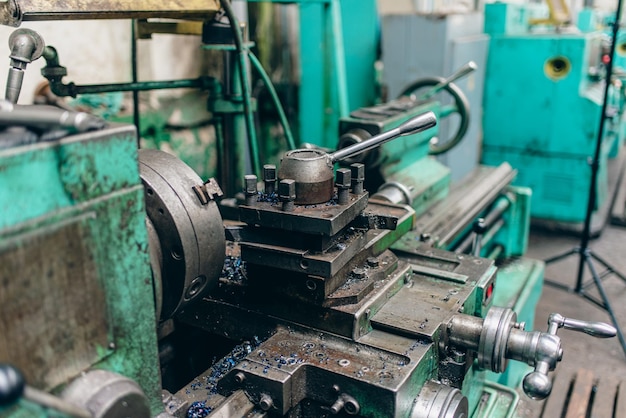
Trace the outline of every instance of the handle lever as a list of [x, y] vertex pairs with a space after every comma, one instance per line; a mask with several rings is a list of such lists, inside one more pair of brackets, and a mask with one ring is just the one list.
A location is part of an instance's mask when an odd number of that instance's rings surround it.
[[524, 377], [523, 387], [526, 394], [533, 399], [543, 399], [549, 395], [552, 389], [552, 382], [548, 376], [548, 372], [554, 369], [557, 362], [561, 360], [563, 352], [560, 346], [560, 340], [556, 335], [559, 328], [568, 329], [585, 333], [598, 338], [609, 338], [615, 336], [617, 332], [615, 328], [608, 324], [600, 322], [591, 322], [570, 318], [566, 318], [557, 313], [553, 313], [549, 316], [548, 323], [548, 333], [539, 333], [534, 356], [534, 362], [535, 370]]
[[435, 115], [432, 111], [418, 115], [395, 128], [377, 135], [366, 140], [336, 151], [329, 155], [331, 163], [333, 163], [352, 157], [361, 153], [377, 147], [389, 141], [398, 137], [417, 133], [433, 127], [437, 124], [437, 119]]
[[448, 85], [455, 81], [476, 70], [477, 69], [477, 65], [474, 61], [470, 61], [463, 66], [454, 73], [447, 78], [441, 82], [437, 84], [423, 94], [417, 99], [421, 100], [427, 100], [429, 99], [443, 89]]
[[551, 333], [556, 334], [556, 329], [554, 332], [550, 332], [550, 324], [556, 324], [560, 328], [562, 328], [582, 332], [597, 338], [610, 338], [616, 336], [617, 331], [616, 328], [608, 324], [601, 322], [586, 321], [570, 318], [566, 318], [557, 313], [552, 313], [549, 318], [549, 327], [548, 332]]
[[69, 403], [62, 399], [50, 394], [27, 385], [21, 372], [12, 365], [0, 363], [0, 407], [10, 406], [22, 397], [45, 408], [50, 408], [60, 412], [68, 416], [76, 418], [92, 418], [93, 416], [89, 411]]

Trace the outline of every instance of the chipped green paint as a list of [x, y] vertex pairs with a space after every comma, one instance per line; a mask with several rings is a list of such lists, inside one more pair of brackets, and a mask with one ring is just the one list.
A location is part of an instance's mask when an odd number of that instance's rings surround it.
[[88, 201], [101, 195], [124, 189], [130, 185], [139, 184], [139, 177], [137, 167], [134, 128], [126, 126], [114, 126], [107, 131], [112, 134], [111, 138], [90, 140], [93, 134], [83, 134], [74, 136], [55, 142], [47, 142], [35, 144], [28, 147], [28, 152], [23, 151], [26, 147], [11, 148], [0, 151], [0, 209], [3, 215], [0, 219], [0, 229], [31, 220], [57, 210]]
[[[45, 228], [55, 227], [79, 216], [84, 216], [84, 228], [97, 273], [96, 277], [105, 294], [109, 331], [109, 345], [96, 347], [97, 359], [91, 367], [114, 371], [137, 381], [148, 397], [154, 416], [162, 411], [153, 286], [148, 249], [148, 238], [145, 223], [144, 191], [139, 178], [134, 127], [114, 126], [103, 131], [73, 136], [57, 141], [12, 148], [0, 152], [0, 201], [3, 215], [0, 219], [0, 244], [6, 244], [28, 234], [38, 234]], [[33, 416], [49, 416], [48, 412], [35, 413], [24, 401], [20, 407], [8, 413], [10, 417]], [[54, 357], [64, 353], [54, 353], [48, 361], [49, 366], [54, 366]]]

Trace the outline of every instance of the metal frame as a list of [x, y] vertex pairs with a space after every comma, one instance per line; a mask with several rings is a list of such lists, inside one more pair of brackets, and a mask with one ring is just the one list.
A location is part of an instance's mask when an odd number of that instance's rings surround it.
[[[334, 148], [335, 144], [330, 141], [337, 136], [337, 121], [349, 114], [347, 78], [340, 0], [250, 0], [250, 2], [267, 2], [289, 4], [298, 4], [300, 8], [300, 27], [317, 28], [319, 30], [307, 30], [307, 36], [300, 37], [300, 51], [308, 51], [301, 55], [301, 75], [299, 101], [300, 115], [307, 115], [300, 118], [300, 141]], [[306, 6], [305, 14], [302, 6]]]
[[[626, 283], [626, 277], [602, 258], [595, 254], [589, 247], [589, 243], [591, 236], [591, 223], [596, 201], [596, 184], [600, 167], [600, 157], [604, 134], [605, 122], [607, 118], [607, 111], [609, 96], [610, 81], [613, 73], [613, 58], [607, 64], [602, 107], [594, 154], [590, 164], [591, 168], [591, 178], [583, 230], [580, 245], [573, 248], [562, 254], [544, 260], [547, 265], [567, 258], [572, 255], [579, 254], [579, 261], [576, 281], [573, 287], [550, 280], [545, 280], [545, 284], [579, 295], [607, 312], [615, 326], [620, 344], [626, 355], [626, 340], [616, 318], [615, 314], [602, 283], [603, 279], [613, 274]], [[609, 56], [614, 57], [615, 53], [623, 0], [618, 0], [613, 27]], [[600, 296], [600, 301], [586, 290], [593, 285], [596, 287]], [[592, 278], [587, 283], [583, 282], [585, 266], [589, 269]], [[593, 262], [596, 261], [607, 269], [599, 274]]]

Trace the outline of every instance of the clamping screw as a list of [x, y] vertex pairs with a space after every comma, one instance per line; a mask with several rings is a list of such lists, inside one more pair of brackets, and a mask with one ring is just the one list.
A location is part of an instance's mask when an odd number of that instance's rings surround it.
[[295, 206], [296, 192], [295, 188], [296, 184], [295, 180], [291, 179], [285, 179], [280, 181], [278, 190], [279, 198], [283, 202], [282, 206], [282, 210], [286, 212], [290, 212], [294, 210]]
[[257, 175], [244, 175], [245, 187], [245, 204], [249, 206], [252, 205], [256, 202], [257, 190]]
[[349, 415], [357, 415], [360, 411], [360, 406], [357, 400], [350, 395], [342, 393], [333, 404], [330, 408], [330, 412], [334, 415], [338, 414], [343, 410]]
[[341, 168], [336, 171], [336, 185], [338, 189], [338, 205], [345, 205], [349, 203], [349, 189], [351, 185], [351, 169]]
[[360, 163], [354, 163], [350, 165], [351, 173], [351, 179], [352, 193], [359, 195], [365, 191], [363, 186], [364, 182], [365, 168], [364, 164]]
[[268, 196], [275, 192], [275, 186], [277, 177], [276, 176], [276, 166], [272, 164], [267, 164], [263, 166], [263, 176], [265, 192]]
[[268, 394], [263, 394], [260, 399], [259, 404], [260, 408], [264, 411], [267, 411], [272, 408], [274, 404], [272, 399], [271, 396], [267, 395]]

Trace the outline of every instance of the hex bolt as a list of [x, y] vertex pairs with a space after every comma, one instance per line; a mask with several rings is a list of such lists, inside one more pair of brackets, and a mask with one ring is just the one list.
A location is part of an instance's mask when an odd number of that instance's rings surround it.
[[376, 257], [368, 257], [366, 261], [368, 266], [371, 268], [377, 268], [379, 265], [379, 259]]
[[266, 394], [262, 394], [259, 403], [259, 405], [262, 410], [267, 411], [273, 407], [273, 402], [272, 398], [268, 395]]
[[363, 185], [364, 181], [365, 168], [364, 164], [360, 163], [354, 163], [350, 165], [351, 173], [351, 179], [352, 193], [359, 195], [363, 193], [364, 189]]
[[245, 381], [245, 377], [244, 373], [240, 372], [239, 372], [235, 374], [234, 379], [237, 384], [241, 384]]
[[276, 166], [272, 164], [267, 164], [263, 166], [263, 170], [264, 190], [267, 195], [270, 195], [275, 192], [276, 178], [277, 180], [276, 173]]
[[351, 183], [351, 170], [344, 168], [339, 168], [336, 173], [336, 184], [338, 191], [338, 205], [345, 205], [349, 203], [349, 191]]
[[356, 279], [361, 280], [367, 278], [367, 272], [365, 268], [358, 267], [354, 267], [351, 272], [351, 276]]
[[295, 206], [294, 202], [296, 198], [295, 184], [295, 180], [291, 179], [285, 179], [280, 181], [278, 189], [279, 198], [282, 202], [282, 210], [286, 212], [290, 212], [294, 210]]
[[256, 201], [257, 191], [257, 175], [244, 175], [245, 189], [245, 204], [249, 206], [254, 205]]

